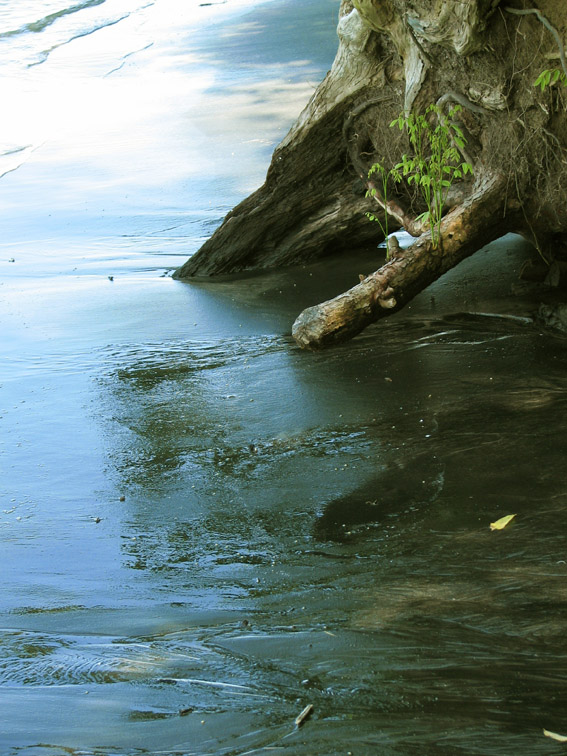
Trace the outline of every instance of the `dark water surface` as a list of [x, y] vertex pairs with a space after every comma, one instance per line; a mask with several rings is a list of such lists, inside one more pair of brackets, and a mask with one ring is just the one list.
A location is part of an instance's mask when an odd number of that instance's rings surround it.
[[[233, 5], [243, 37], [220, 48], [213, 39], [235, 28], [235, 16], [207, 17], [190, 38], [163, 33], [179, 55], [199, 49], [194, 71], [214, 57], [215, 74], [197, 100], [176, 107], [162, 129], [179, 140], [147, 143], [149, 166], [172, 166], [184, 133], [234, 95], [237, 81], [243, 98], [220, 132], [199, 131], [204, 145], [237, 145], [235, 163], [192, 154], [169, 183], [159, 170], [154, 188], [144, 165], [132, 176], [121, 161], [130, 147], [145, 154], [137, 136], [120, 148], [120, 132], [95, 156], [78, 148], [78, 131], [55, 137], [0, 180], [4, 201], [1, 256], [0, 495], [0, 753], [25, 756], [267, 753], [406, 756], [548, 754], [562, 748], [543, 736], [543, 727], [567, 735], [566, 690], [567, 574], [564, 418], [567, 357], [565, 337], [542, 330], [527, 317], [531, 308], [507, 295], [528, 250], [512, 236], [495, 243], [418, 297], [411, 307], [341, 348], [321, 354], [300, 353], [288, 334], [299, 310], [344, 289], [379, 262], [379, 255], [214, 283], [180, 284], [162, 274], [190, 254], [224, 212], [223, 204], [248, 192], [293, 113], [277, 111], [272, 62], [281, 86], [305, 94], [305, 65], [320, 79], [332, 57], [335, 4], [273, 1], [250, 16]], [[259, 111], [273, 113], [260, 144], [243, 146]], [[319, 52], [308, 60], [313, 40], [300, 34], [302, 13], [321, 33]], [[490, 532], [489, 524], [505, 514], [518, 515], [504, 531]], [[299, 730], [294, 719], [308, 703], [315, 709]], [[54, 32], [61, 21], [81, 20], [79, 10], [44, 26]], [[110, 3], [90, 3], [84, 12], [112, 10]], [[144, 72], [166, 53], [161, 52], [132, 71]], [[56, 50], [30, 71], [55, 64]], [[100, 211], [105, 192], [110, 199], [108, 217]], [[141, 19], [133, 3], [125, 20]], [[46, 4], [43, 19], [63, 6]], [[15, 30], [30, 22], [23, 10]], [[157, 115], [142, 106], [148, 124]]]

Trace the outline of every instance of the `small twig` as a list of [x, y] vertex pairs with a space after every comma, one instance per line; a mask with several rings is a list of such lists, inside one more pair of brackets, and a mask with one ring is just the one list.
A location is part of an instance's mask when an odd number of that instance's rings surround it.
[[366, 153], [358, 153], [358, 150], [352, 149], [349, 139], [349, 131], [353, 124], [356, 118], [369, 108], [387, 101], [393, 101], [391, 96], [386, 95], [366, 100], [355, 107], [344, 121], [342, 131], [343, 139], [346, 145], [348, 155], [356, 171], [359, 175], [364, 174], [364, 180], [365, 180], [367, 169], [360, 159], [361, 155]]
[[355, 118], [357, 117], [366, 110], [374, 106], [389, 100], [393, 100], [391, 96], [381, 96], [362, 102], [350, 112], [343, 125], [343, 138], [348, 144], [348, 132]]
[[[392, 199], [385, 201], [381, 195], [377, 186], [371, 181], [366, 181], [366, 184], [372, 196], [378, 204], [406, 230], [412, 237], [418, 237], [422, 235], [426, 229], [425, 225], [408, 214], [404, 208]], [[363, 176], [360, 177], [364, 180]]]
[[559, 32], [537, 8], [523, 9], [517, 9], [509, 7], [504, 7], [503, 10], [514, 15], [525, 15], [534, 14], [543, 25], [547, 29], [552, 33], [557, 43], [559, 50], [559, 55], [561, 64], [566, 77], [567, 75], [567, 62], [563, 43]]
[[296, 718], [295, 720], [295, 724], [298, 728], [302, 726], [306, 720], [310, 717], [314, 710], [314, 706], [312, 704], [308, 704]]

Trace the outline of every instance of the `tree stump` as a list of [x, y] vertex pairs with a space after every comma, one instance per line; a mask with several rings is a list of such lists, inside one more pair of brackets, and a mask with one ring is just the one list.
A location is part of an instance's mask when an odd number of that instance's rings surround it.
[[[567, 248], [567, 93], [562, 74], [567, 78], [564, 42], [567, 31], [567, 4], [562, 0], [530, 0], [530, 8], [518, 0], [439, 0], [342, 0], [338, 25], [339, 47], [333, 67], [273, 156], [264, 185], [230, 212], [210, 240], [173, 275], [176, 279], [304, 263], [330, 254], [347, 253], [381, 240], [376, 226], [364, 216], [379, 202], [389, 217], [389, 232], [402, 227], [417, 238], [409, 250], [397, 251], [387, 263], [355, 287], [328, 302], [312, 306], [298, 316], [292, 331], [299, 346], [315, 349], [335, 344], [359, 334], [368, 324], [397, 311], [434, 280], [493, 239], [513, 231], [531, 239], [546, 264], [565, 257]], [[409, 149], [406, 134], [389, 125], [401, 113], [422, 113], [432, 103], [442, 110], [459, 105], [459, 127], [467, 138], [462, 157], [473, 165], [473, 179], [454, 184], [440, 228], [440, 240], [432, 239], [430, 229], [418, 220], [425, 207], [417, 194], [402, 182], [386, 200], [377, 189], [375, 199], [367, 197], [369, 169], [375, 161], [392, 168]], [[558, 70], [547, 87], [533, 86], [544, 70]]]

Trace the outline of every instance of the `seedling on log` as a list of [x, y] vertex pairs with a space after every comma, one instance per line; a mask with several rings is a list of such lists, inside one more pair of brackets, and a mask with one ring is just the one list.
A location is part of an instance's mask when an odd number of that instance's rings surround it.
[[[371, 213], [366, 214], [369, 219], [378, 222], [386, 240], [388, 237], [388, 198], [387, 194], [388, 182], [390, 178], [397, 184], [404, 178], [409, 187], [414, 186], [418, 189], [428, 209], [414, 219], [431, 229], [433, 249], [437, 248], [441, 242], [440, 225], [443, 215], [449, 190], [454, 182], [473, 172], [471, 164], [463, 160], [461, 152], [465, 149], [466, 140], [462, 130], [453, 118], [462, 110], [460, 105], [453, 106], [446, 117], [438, 105], [432, 104], [425, 109], [425, 114], [401, 114], [390, 123], [390, 127], [398, 126], [401, 131], [407, 131], [413, 154], [403, 154], [401, 161], [388, 171], [380, 162], [375, 163], [367, 173], [370, 180], [375, 173], [380, 176], [382, 187], [381, 198], [375, 186], [369, 188], [367, 195], [376, 199], [384, 208], [383, 222], [379, 217]], [[387, 260], [391, 259], [388, 251]]]

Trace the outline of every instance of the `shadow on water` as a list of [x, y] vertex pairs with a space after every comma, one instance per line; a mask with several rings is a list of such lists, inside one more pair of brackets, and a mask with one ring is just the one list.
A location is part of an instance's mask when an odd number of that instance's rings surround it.
[[425, 453], [419, 456], [394, 462], [377, 476], [347, 495], [333, 500], [326, 504], [323, 512], [317, 519], [314, 528], [315, 537], [319, 540], [328, 540], [342, 542], [350, 540], [358, 531], [358, 526], [379, 525], [386, 526], [388, 517], [408, 516], [437, 497], [443, 486], [443, 468], [436, 456]]

